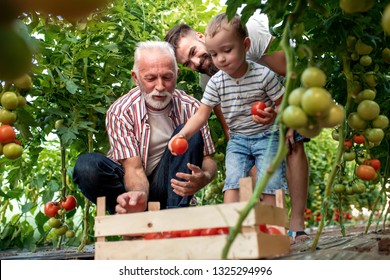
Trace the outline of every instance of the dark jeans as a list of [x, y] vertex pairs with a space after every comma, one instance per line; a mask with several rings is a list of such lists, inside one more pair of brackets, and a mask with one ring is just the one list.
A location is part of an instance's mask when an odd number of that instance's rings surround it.
[[[126, 191], [123, 183], [124, 171], [121, 165], [113, 161], [104, 155], [97, 153], [89, 153], [80, 155], [74, 168], [73, 179], [83, 194], [92, 202], [96, 203], [97, 197], [106, 196], [106, 207], [111, 214], [115, 213], [116, 200], [118, 196]], [[200, 131], [188, 141], [188, 149], [186, 153], [176, 156], [171, 155], [170, 151], [166, 148], [160, 161], [150, 176], [148, 176], [149, 186], [149, 196], [148, 201], [159, 201], [161, 209], [181, 207], [189, 206], [192, 196], [186, 197], [181, 197], [174, 193], [170, 183], [171, 178], [180, 179], [175, 176], [177, 172], [191, 173], [187, 166], [187, 162], [201, 167], [203, 159], [203, 149], [204, 143]], [[173, 135], [177, 134], [183, 126], [180, 126], [174, 131]]]

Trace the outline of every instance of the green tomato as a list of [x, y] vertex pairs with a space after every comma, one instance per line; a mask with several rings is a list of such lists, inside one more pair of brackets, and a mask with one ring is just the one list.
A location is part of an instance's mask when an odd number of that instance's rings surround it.
[[320, 68], [316, 67], [308, 67], [302, 72], [301, 79], [301, 83], [302, 83], [304, 87], [308, 88], [315, 87], [324, 87], [326, 83], [326, 75]]
[[370, 100], [364, 100], [360, 102], [357, 108], [357, 112], [359, 116], [361, 119], [370, 121], [375, 119], [379, 116], [380, 108], [378, 104], [374, 101]]
[[283, 112], [282, 117], [283, 122], [287, 127], [297, 129], [299, 128], [306, 127], [308, 123], [308, 118], [306, 114], [302, 108], [298, 106], [294, 105], [290, 105], [285, 108]]
[[389, 120], [387, 116], [383, 115], [380, 115], [370, 123], [373, 125], [371, 126], [375, 128], [379, 128], [383, 129], [387, 128], [389, 124]]
[[304, 92], [302, 96], [301, 103], [302, 108], [306, 113], [307, 115], [317, 117], [321, 117], [327, 115], [333, 103], [332, 98], [330, 94], [326, 89], [319, 87], [311, 87]]
[[333, 192], [336, 193], [341, 194], [339, 193], [344, 193], [346, 189], [345, 185], [343, 184], [342, 184], [338, 183], [340, 184], [335, 184], [333, 188]]
[[48, 225], [52, 228], [59, 228], [62, 224], [61, 220], [54, 217], [51, 217], [48, 221]]

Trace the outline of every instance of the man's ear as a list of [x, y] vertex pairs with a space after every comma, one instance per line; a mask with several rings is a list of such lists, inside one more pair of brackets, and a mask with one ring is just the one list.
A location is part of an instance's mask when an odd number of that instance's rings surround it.
[[247, 37], [244, 39], [244, 43], [245, 51], [248, 51], [250, 47], [251, 43], [250, 39], [251, 38]]
[[131, 73], [133, 79], [137, 86], [139, 85], [137, 76], [135, 72], [133, 70]]
[[205, 39], [204, 33], [203, 35], [201, 32], [196, 32], [196, 33], [198, 40], [204, 43]]

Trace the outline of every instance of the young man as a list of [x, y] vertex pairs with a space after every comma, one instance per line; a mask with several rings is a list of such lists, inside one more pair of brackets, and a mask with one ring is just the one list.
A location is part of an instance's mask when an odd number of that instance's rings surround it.
[[208, 125], [203, 126], [197, 135], [189, 143], [188, 151], [181, 156], [173, 157], [167, 148], [168, 141], [199, 108], [199, 101], [176, 88], [178, 69], [173, 49], [167, 42], [149, 42], [140, 42], [135, 49], [132, 76], [138, 86], [112, 104], [106, 113], [106, 124], [110, 145], [110, 149], [107, 156], [96, 153], [83, 154], [78, 158], [74, 170], [74, 181], [79, 187], [83, 194], [95, 204], [98, 196], [106, 196], [106, 206], [110, 213], [126, 213], [146, 211], [148, 201], [159, 201], [162, 209], [188, 206], [194, 194], [210, 182], [216, 176], [217, 168], [211, 154], [215, 152]]
[[[307, 238], [304, 232], [304, 212], [306, 205], [308, 189], [308, 162], [304, 148], [304, 141], [308, 140], [299, 135], [294, 130], [289, 130], [286, 136], [286, 143], [289, 147], [289, 152], [286, 163], [287, 172], [286, 176], [291, 200], [291, 212], [290, 229], [289, 233], [293, 242]], [[197, 32], [187, 25], [181, 24], [171, 29], [164, 38], [173, 45], [178, 63], [200, 73], [201, 86], [205, 87], [208, 79], [219, 70], [213, 63], [210, 55], [204, 43], [204, 36]], [[280, 75], [285, 75], [286, 71], [286, 63], [285, 56], [283, 51], [276, 51], [270, 54], [266, 53], [273, 39], [259, 14], [254, 14], [248, 21], [246, 25], [251, 43], [251, 45], [247, 53], [247, 58], [260, 64], [267, 66], [276, 73]], [[221, 122], [225, 132], [227, 139], [229, 139], [227, 127], [219, 108], [217, 106], [215, 112]]]

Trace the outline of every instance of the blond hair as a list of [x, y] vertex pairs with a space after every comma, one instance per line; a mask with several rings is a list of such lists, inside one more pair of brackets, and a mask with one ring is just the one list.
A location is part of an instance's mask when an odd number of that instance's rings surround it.
[[213, 18], [207, 26], [206, 28], [205, 35], [207, 37], [213, 37], [219, 32], [223, 29], [229, 27], [233, 27], [233, 29], [238, 36], [240, 38], [244, 39], [248, 36], [248, 32], [246, 27], [243, 23], [242, 25], [241, 17], [237, 16], [233, 17], [229, 22], [229, 20], [226, 14], [227, 13], [221, 13]]

